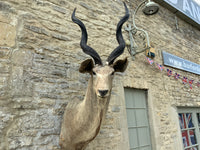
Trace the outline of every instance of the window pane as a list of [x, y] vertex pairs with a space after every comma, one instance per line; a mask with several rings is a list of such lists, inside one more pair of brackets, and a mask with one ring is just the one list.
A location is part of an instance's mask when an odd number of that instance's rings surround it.
[[197, 144], [195, 132], [195, 130], [189, 130], [189, 133], [192, 146], [193, 145]]
[[136, 127], [136, 122], [135, 115], [135, 111], [132, 109], [128, 109], [126, 110], [127, 114], [128, 127]]
[[137, 109], [136, 112], [136, 116], [137, 126], [139, 127], [144, 126], [148, 126], [148, 121], [146, 109]]
[[192, 114], [190, 113], [186, 113], [186, 117], [187, 121], [186, 120], [187, 124], [187, 127], [190, 128], [194, 127], [192, 120]]
[[129, 133], [129, 139], [130, 143], [129, 141], [130, 145], [130, 148], [134, 148], [138, 147], [138, 143], [137, 130], [135, 129], [128, 129]]
[[127, 88], [126, 91], [125, 95], [126, 103], [126, 108], [134, 108], [135, 107], [133, 99], [132, 100], [133, 95], [130, 89]]
[[198, 150], [198, 147], [192, 147], [191, 150]]
[[179, 113], [179, 122], [181, 130], [182, 129], [195, 127], [194, 126], [192, 119], [192, 114], [190, 113], [185, 113], [187, 114], [183, 113]]
[[179, 113], [179, 121], [180, 127], [181, 129], [185, 129], [186, 127], [186, 123], [185, 114], [183, 113]]
[[141, 90], [137, 90], [139, 91], [134, 92], [134, 97], [133, 98], [135, 102], [135, 107], [138, 108], [146, 108], [146, 96], [145, 91]]
[[[182, 131], [182, 138], [184, 147], [186, 147], [191, 146], [197, 144], [196, 135], [195, 134], [195, 130], [184, 130], [186, 131]], [[190, 143], [191, 142], [192, 145], [190, 145]], [[189, 134], [189, 138], [188, 136]], [[190, 142], [188, 141], [190, 140]]]
[[189, 138], [187, 132], [187, 130], [183, 131], [182, 132], [182, 138], [184, 147], [188, 147], [189, 145]]
[[138, 132], [139, 146], [143, 146], [150, 145], [150, 135], [149, 137], [150, 133], [149, 135], [149, 129], [147, 128], [138, 128]]

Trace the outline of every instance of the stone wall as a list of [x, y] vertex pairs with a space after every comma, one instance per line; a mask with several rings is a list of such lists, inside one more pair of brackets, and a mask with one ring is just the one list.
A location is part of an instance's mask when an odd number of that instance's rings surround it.
[[[125, 11], [121, 0], [18, 0], [1, 0], [0, 5], [0, 116], [0, 150], [51, 150], [59, 149], [58, 145], [60, 130], [60, 125], [64, 109], [68, 102], [73, 100], [74, 98], [83, 99], [89, 76], [86, 74], [80, 74], [78, 70], [80, 63], [88, 57], [82, 51], [79, 45], [81, 33], [79, 27], [71, 21], [71, 14], [74, 8], [77, 7], [77, 17], [81, 19], [87, 27], [89, 36], [88, 45], [97, 50], [104, 60], [117, 45], [115, 34], [116, 25]], [[183, 86], [180, 80], [176, 81], [157, 70], [146, 63], [144, 53], [138, 54], [134, 61], [125, 49], [125, 53], [121, 58], [127, 56], [129, 60], [129, 64], [128, 68], [124, 74], [115, 74], [112, 96], [107, 115], [100, 132], [96, 139], [88, 146], [87, 150], [125, 150], [129, 148], [124, 95], [124, 87], [144, 89], [148, 89], [148, 104], [153, 150], [173, 150], [178, 147], [181, 150], [181, 139], [176, 112], [177, 106], [200, 106], [200, 89], [196, 87], [192, 89]], [[138, 11], [137, 24], [148, 31], [152, 43], [154, 43], [156, 50], [156, 61], [162, 64], [162, 58], [161, 51], [163, 50], [196, 63], [200, 63], [199, 45], [200, 41], [200, 31], [178, 18], [179, 29], [176, 28], [175, 19], [175, 15], [161, 6], [159, 13], [153, 16], [145, 16], [142, 12]], [[199, 80], [199, 76], [194, 74], [175, 69], [173, 70], [195, 80]], [[139, 0], [127, 1], [128, 6], [133, 11], [140, 2]], [[123, 31], [125, 39], [128, 40], [128, 33]]]

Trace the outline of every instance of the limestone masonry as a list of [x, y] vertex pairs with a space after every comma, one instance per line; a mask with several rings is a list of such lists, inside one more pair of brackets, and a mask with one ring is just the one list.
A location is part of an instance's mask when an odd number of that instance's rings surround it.
[[[79, 27], [71, 21], [71, 15], [75, 6], [77, 9], [77, 17], [83, 21], [88, 31], [88, 44], [95, 49], [104, 60], [118, 45], [115, 35], [116, 26], [119, 20], [124, 14], [124, 7], [121, 0], [0, 0], [0, 150], [59, 150], [59, 141], [60, 127], [64, 109], [68, 102], [74, 99], [83, 99], [89, 78], [89, 74], [82, 74], [78, 72], [79, 66], [81, 62], [90, 57], [83, 53], [79, 45], [81, 33]], [[181, 80], [176, 81], [173, 77], [169, 78], [165, 72], [161, 72], [157, 69], [146, 62], [144, 53], [137, 54], [134, 61], [133, 61], [126, 48], [124, 53], [120, 58], [128, 57], [129, 63], [127, 70], [123, 75], [119, 73], [115, 75], [113, 90], [109, 107], [107, 114], [99, 134], [92, 143], [90, 143], [87, 150], [129, 150], [129, 142], [124, 93], [124, 87], [140, 89], [144, 89], [148, 91], [148, 110], [151, 138], [152, 150], [182, 150], [183, 148], [177, 112], [178, 107], [200, 107], [200, 88], [194, 85], [192, 89], [183, 85]], [[136, 24], [144, 29], [149, 33], [150, 41], [154, 44], [156, 51], [155, 61], [161, 64], [163, 63], [162, 50], [195, 63], [200, 64], [200, 30], [178, 18], [178, 29], [176, 25], [175, 15], [164, 7], [160, 6], [159, 12], [152, 16], [146, 16], [139, 10], [136, 19]], [[167, 67], [174, 71], [184, 75], [196, 81], [200, 81], [199, 75]], [[138, 0], [126, 0], [127, 5], [132, 12], [138, 5], [142, 1]], [[128, 35], [123, 26], [123, 34], [125, 41], [129, 40]], [[132, 22], [131, 17], [128, 21]]]

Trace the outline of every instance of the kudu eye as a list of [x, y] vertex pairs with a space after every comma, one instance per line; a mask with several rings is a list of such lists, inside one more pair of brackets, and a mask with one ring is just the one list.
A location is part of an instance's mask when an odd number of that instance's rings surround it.
[[95, 75], [97, 74], [93, 71], [92, 70], [93, 75]]

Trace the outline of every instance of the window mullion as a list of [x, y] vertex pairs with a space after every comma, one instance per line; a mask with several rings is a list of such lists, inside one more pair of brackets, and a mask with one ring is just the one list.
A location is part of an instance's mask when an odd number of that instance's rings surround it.
[[190, 128], [186, 128], [180, 130], [182, 131], [191, 130], [197, 129], [194, 127]]

